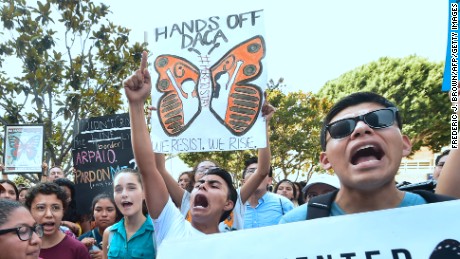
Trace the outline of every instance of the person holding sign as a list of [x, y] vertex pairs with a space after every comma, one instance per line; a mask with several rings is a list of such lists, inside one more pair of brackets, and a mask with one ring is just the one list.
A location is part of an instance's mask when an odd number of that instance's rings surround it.
[[55, 165], [49, 169], [49, 172], [47, 176], [48, 177], [47, 180], [52, 182], [53, 181], [60, 178], [64, 178], [65, 176], [64, 172], [63, 171], [59, 166]]
[[[244, 225], [244, 229], [263, 227], [277, 224], [282, 216], [283, 215], [294, 208], [294, 204], [286, 197], [276, 194], [268, 190], [272, 182], [272, 171], [271, 168], [268, 174], [262, 182], [258, 185], [256, 189], [245, 204]], [[252, 157], [245, 161], [245, 168], [243, 172], [243, 187], [259, 172], [258, 163], [258, 157]]]
[[[366, 92], [358, 92], [345, 97], [333, 106], [324, 120], [321, 135], [322, 152], [320, 156], [320, 162], [324, 169], [328, 170], [333, 169], [340, 181], [341, 188], [332, 197], [332, 205], [328, 206], [327, 216], [332, 216], [371, 211], [402, 207], [425, 204], [427, 200], [419, 194], [401, 191], [395, 186], [395, 176], [398, 171], [402, 157], [409, 155], [411, 151], [411, 143], [408, 137], [401, 133], [402, 124], [399, 112], [394, 104], [378, 94]], [[319, 197], [324, 197], [326, 194], [314, 198], [307, 204], [296, 208], [282, 217], [279, 223], [285, 223], [306, 220], [308, 210], [314, 211]]]
[[[262, 112], [266, 121], [267, 127], [267, 147], [258, 149], [259, 161], [254, 162], [254, 166], [259, 170], [255, 170], [252, 175], [238, 191], [238, 198], [232, 213], [229, 218], [219, 224], [219, 228], [221, 232], [243, 229], [244, 225], [245, 204], [246, 202], [266, 179], [270, 171], [270, 165], [271, 153], [269, 143], [268, 128], [268, 124], [274, 112], [274, 108], [266, 102], [265, 102], [262, 109]], [[155, 153], [157, 167], [165, 182], [172, 199], [180, 208], [182, 214], [190, 221], [192, 217], [190, 213], [190, 192], [180, 188], [165, 167], [165, 158], [163, 154]], [[205, 173], [207, 171], [215, 166], [213, 162], [205, 160], [198, 165], [195, 174], [195, 181], [198, 181]], [[208, 165], [205, 170], [199, 170], [201, 164]]]
[[[253, 193], [257, 191], [262, 182], [265, 182], [270, 171], [270, 164], [271, 154], [269, 142], [268, 124], [274, 113], [275, 109], [265, 100], [265, 101], [262, 107], [262, 114], [265, 120], [267, 129], [266, 134], [267, 143], [265, 148], [259, 148], [258, 151], [259, 161], [255, 161], [254, 166], [258, 170], [254, 170], [252, 176], [246, 180], [243, 186], [238, 191], [238, 198], [232, 213], [231, 213], [227, 219], [219, 224], [219, 228], [220, 232], [224, 232], [242, 229], [244, 228], [244, 224], [245, 204], [253, 194]], [[175, 204], [180, 204], [181, 213], [190, 221], [192, 217], [190, 211], [190, 192], [189, 192], [177, 187], [177, 185], [172, 177], [166, 169], [164, 155], [156, 153], [155, 155], [158, 169], [166, 184], [171, 197]], [[197, 170], [195, 170], [195, 181], [197, 181], [210, 169], [216, 166], [213, 161], [204, 160], [197, 166]]]
[[[157, 168], [156, 161], [144, 115], [144, 104], [150, 93], [152, 86], [151, 77], [147, 69], [147, 52], [143, 51], [140, 69], [123, 82], [126, 95], [129, 102], [132, 144], [135, 158], [145, 186], [145, 197], [148, 209], [154, 223], [157, 246], [161, 247], [162, 240], [198, 235], [210, 234], [219, 232], [218, 225], [232, 210], [237, 199], [236, 191], [232, 184], [231, 175], [226, 171], [219, 168], [211, 169], [196, 183], [190, 199], [192, 222], [187, 222], [170, 198], [166, 184]], [[175, 187], [178, 184], [174, 182]]]

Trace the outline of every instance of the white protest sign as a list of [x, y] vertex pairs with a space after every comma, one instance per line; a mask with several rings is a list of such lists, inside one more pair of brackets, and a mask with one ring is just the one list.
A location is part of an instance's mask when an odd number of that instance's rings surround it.
[[158, 110], [152, 114], [152, 128], [151, 133], [152, 143], [156, 152], [168, 153], [238, 150], [262, 148], [266, 146], [265, 125], [261, 112], [267, 80], [266, 63], [265, 59], [266, 51], [264, 33], [263, 10], [257, 10], [244, 13], [206, 17], [200, 19], [185, 21], [156, 28], [151, 39], [151, 47], [153, 55], [149, 59], [152, 65], [150, 69], [152, 78], [152, 103]]
[[460, 201], [445, 202], [365, 213], [331, 217], [254, 229], [250, 229], [178, 240], [170, 241], [164, 241], [158, 251], [158, 259], [179, 258], [214, 258], [223, 259], [227, 258], [302, 259], [355, 259], [359, 258], [386, 259], [392, 258], [405, 259], [436, 259], [459, 258], [460, 224]]

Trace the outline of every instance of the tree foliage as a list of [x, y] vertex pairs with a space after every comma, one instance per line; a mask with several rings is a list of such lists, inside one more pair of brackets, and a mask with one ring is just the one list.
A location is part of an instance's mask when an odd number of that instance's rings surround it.
[[[290, 93], [283, 93], [282, 78], [277, 82], [270, 80], [267, 91], [267, 100], [277, 109], [270, 123], [270, 143], [272, 154], [272, 164], [275, 174], [275, 181], [291, 176], [295, 178], [302, 176], [309, 177], [317, 168], [320, 150], [319, 138], [319, 134], [321, 126], [321, 121], [325, 113], [331, 106], [330, 102], [325, 98], [319, 98], [311, 93], [305, 93], [301, 91]], [[214, 152], [192, 153], [185, 153], [178, 155], [186, 164], [192, 167], [198, 162], [207, 159], [215, 160], [221, 166], [234, 173], [237, 180], [241, 180], [241, 174], [244, 167], [244, 162], [247, 158], [257, 155], [257, 150], [247, 150], [243, 151]]]
[[0, 11], [2, 30], [0, 44], [0, 116], [3, 124], [43, 124], [45, 128], [45, 160], [50, 164], [60, 164], [69, 167], [73, 123], [84, 118], [113, 114], [120, 110], [122, 105], [120, 89], [122, 80], [135, 69], [140, 60], [140, 55], [144, 47], [138, 43], [128, 46], [129, 29], [116, 25], [106, 19], [110, 9], [104, 4], [97, 5], [88, 0], [75, 1], [67, 0], [55, 0], [37, 1], [34, 7], [31, 1], [17, 0], [4, 1]]
[[282, 179], [290, 176], [296, 179], [300, 176], [305, 177], [309, 179], [312, 173], [320, 170], [318, 166], [320, 150], [320, 135], [322, 119], [331, 106], [331, 103], [325, 98], [318, 97], [310, 92], [305, 93], [301, 91], [284, 94], [279, 88], [274, 88], [269, 93], [268, 97], [270, 101], [277, 109], [277, 110], [270, 124], [271, 132], [272, 164], [280, 172], [276, 179]]
[[385, 57], [346, 73], [334, 80], [327, 82], [318, 95], [329, 98], [334, 102], [347, 95], [359, 91], [368, 91], [381, 94], [393, 102], [399, 107], [403, 122], [403, 133], [411, 138], [413, 146], [413, 151], [419, 150], [421, 146], [426, 146], [436, 152], [450, 143], [450, 114], [451, 114], [449, 98], [447, 93], [441, 93], [443, 70], [443, 64], [431, 62], [424, 58], [415, 56], [411, 56], [404, 58], [391, 58]]

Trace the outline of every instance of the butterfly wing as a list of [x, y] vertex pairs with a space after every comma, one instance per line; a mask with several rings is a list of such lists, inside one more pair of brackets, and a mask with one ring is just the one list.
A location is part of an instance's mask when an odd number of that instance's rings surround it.
[[19, 151], [20, 144], [21, 142], [19, 138], [15, 136], [9, 135], [8, 137], [8, 141], [10, 148], [11, 155], [13, 159], [13, 160], [17, 160], [19, 157], [18, 155], [20, 154]]
[[[245, 134], [252, 126], [255, 122], [262, 105], [262, 92], [260, 87], [249, 83], [259, 77], [262, 71], [262, 65], [261, 61], [265, 55], [265, 45], [262, 36], [256, 36], [248, 40], [239, 44], [224, 55], [211, 69], [212, 86], [213, 92], [211, 100], [210, 110], [222, 124], [226, 126], [233, 134], [239, 136]], [[218, 108], [218, 106], [226, 105], [226, 109]]]
[[157, 90], [163, 93], [158, 102], [158, 115], [163, 129], [168, 136], [175, 136], [179, 135], [188, 128], [188, 127], [198, 115], [201, 111], [201, 106], [197, 90], [200, 74], [198, 68], [190, 62], [183, 58], [171, 55], [159, 55], [155, 61], [154, 67], [159, 76], [156, 86]]
[[41, 139], [39, 135], [34, 135], [26, 142], [22, 144], [20, 148], [26, 153], [28, 159], [30, 160], [34, 160], [37, 154], [38, 149], [40, 146], [40, 141]]

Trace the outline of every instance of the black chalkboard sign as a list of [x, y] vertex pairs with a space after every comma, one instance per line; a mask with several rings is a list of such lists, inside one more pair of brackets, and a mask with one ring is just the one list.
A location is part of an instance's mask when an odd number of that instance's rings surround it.
[[113, 194], [113, 177], [121, 168], [135, 168], [134, 156], [132, 151], [130, 127], [129, 114], [122, 114], [98, 117], [81, 120], [74, 125], [74, 133], [72, 153], [75, 172], [75, 182], [77, 209], [80, 214], [87, 214], [91, 213], [91, 204], [93, 197], [101, 193]]

